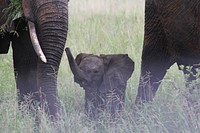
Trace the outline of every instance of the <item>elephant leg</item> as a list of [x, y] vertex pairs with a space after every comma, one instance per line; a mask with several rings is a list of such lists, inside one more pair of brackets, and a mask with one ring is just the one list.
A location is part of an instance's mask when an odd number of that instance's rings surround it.
[[107, 102], [106, 105], [108, 109], [107, 110], [110, 114], [112, 119], [111, 120], [115, 121], [119, 118], [121, 113], [123, 110], [125, 103], [125, 90], [124, 85], [121, 89], [120, 87], [116, 89], [115, 87], [112, 91], [113, 92], [109, 92], [106, 94], [106, 98]]
[[0, 54], [7, 54], [9, 49], [10, 43], [10, 33], [8, 32], [1, 34], [1, 30], [0, 33]]
[[166, 38], [166, 34], [165, 33], [161, 22], [160, 21], [159, 13], [157, 11], [155, 3], [151, 1], [146, 1], [145, 6], [145, 31], [143, 48], [142, 57], [141, 71], [139, 87], [138, 86], [138, 91], [136, 99], [136, 103], [140, 103], [153, 100], [153, 99], [158, 88], [160, 84], [160, 82], [163, 78], [166, 73], [166, 70], [175, 62], [171, 60], [170, 52], [169, 54], [167, 45], [169, 44]]
[[143, 52], [144, 57], [143, 55], [142, 62], [141, 71], [139, 87], [138, 88], [138, 92], [136, 100], [136, 103], [140, 103], [145, 102], [152, 101], [161, 82], [161, 81], [165, 75], [167, 70], [167, 69], [174, 63], [170, 62], [170, 58], [161, 52], [159, 52], [159, 56], [156, 56], [154, 53], [152, 57], [152, 52], [150, 55]]
[[29, 32], [26, 26], [27, 25], [25, 20], [21, 18], [14, 21], [15, 25], [17, 25], [17, 30], [16, 28], [17, 33], [18, 34], [14, 33], [10, 36], [12, 36], [13, 59], [14, 66], [14, 70], [16, 82], [17, 90], [18, 88], [19, 102], [20, 104], [27, 101], [27, 96], [29, 95], [31, 99], [28, 100], [33, 101], [31, 103], [35, 101], [39, 101], [38, 91], [37, 86], [37, 79], [36, 81], [37, 73], [37, 62], [38, 58], [35, 53], [32, 46], [30, 39]]
[[[185, 84], [186, 88], [188, 88], [191, 95], [193, 92], [194, 89], [195, 91], [195, 88], [200, 88], [196, 85], [198, 84], [195, 84], [191, 86], [190, 86], [192, 82], [198, 79], [200, 77], [196, 74], [198, 74], [198, 69], [200, 68], [199, 64], [196, 64], [195, 66], [194, 63], [190, 63], [188, 64], [193, 64], [193, 65], [187, 65], [183, 65], [183, 63], [179, 63], [179, 61], [177, 64], [179, 68], [179, 70], [182, 70], [185, 76], [185, 80], [186, 80]], [[187, 64], [189, 63], [185, 63]], [[181, 67], [182, 66], [184, 67]]]
[[59, 115], [62, 115], [63, 111], [58, 98], [57, 85], [57, 78], [58, 68], [59, 67], [48, 64], [44, 64], [43, 62], [39, 61], [38, 69], [37, 73], [38, 73], [37, 77], [39, 93], [41, 100], [42, 109], [49, 115], [51, 120], [53, 121], [60, 117]]
[[98, 115], [98, 101], [99, 103], [98, 99], [97, 90], [96, 91], [92, 90], [92, 91], [88, 89], [85, 89], [85, 113], [90, 119], [95, 120], [97, 119]]
[[25, 66], [19, 66], [15, 65], [14, 70], [16, 82], [17, 87], [18, 91], [19, 99], [19, 105], [24, 104], [29, 104], [30, 101], [32, 103], [37, 101], [38, 103], [39, 101], [39, 99], [37, 87], [36, 81], [37, 83], [36, 76], [36, 68], [32, 68]]

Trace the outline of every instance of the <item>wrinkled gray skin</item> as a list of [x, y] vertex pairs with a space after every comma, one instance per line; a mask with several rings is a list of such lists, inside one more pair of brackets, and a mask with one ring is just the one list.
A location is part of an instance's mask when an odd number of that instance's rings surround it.
[[[24, 16], [12, 22], [14, 23], [13, 29], [17, 31], [18, 35], [11, 33], [9, 27], [4, 35], [0, 35], [0, 53], [7, 53], [7, 45], [11, 42], [13, 50], [13, 58], [15, 75], [17, 88], [19, 93], [19, 102], [20, 104], [25, 101], [24, 97], [28, 95], [32, 95], [33, 103], [39, 102], [41, 107], [51, 116], [52, 120], [57, 119], [57, 115], [61, 115], [62, 110], [58, 99], [57, 88], [57, 75], [66, 40], [68, 27], [68, 0], [22, 0], [22, 4]], [[34, 51], [32, 44], [38, 41], [46, 58], [47, 62], [41, 61], [43, 59]], [[3, 17], [2, 10], [8, 6], [8, 0], [0, 0], [0, 16]], [[34, 32], [32, 32], [35, 28], [38, 37], [34, 36]], [[1, 19], [0, 24], [5, 23], [5, 19]]]
[[[137, 97], [135, 102], [139, 105], [146, 102], [152, 101], [154, 98], [161, 82], [165, 75], [168, 70], [175, 62], [181, 70], [183, 70], [184, 74], [190, 76], [186, 76], [187, 84], [186, 82], [186, 87], [190, 88], [189, 87], [190, 82], [194, 80], [200, 76], [195, 77], [194, 75], [197, 74], [197, 71], [200, 67], [199, 65], [200, 61], [200, 5], [200, 0], [145, 0], [145, 17], [144, 38], [141, 67], [140, 84], [139, 82]], [[187, 66], [192, 66], [190, 71], [187, 70]]]
[[75, 60], [74, 60], [72, 55], [69, 49], [67, 47], [66, 51], [68, 58], [71, 70], [74, 75], [75, 82], [79, 84], [85, 91], [85, 109], [86, 113], [90, 118], [95, 119], [99, 116], [101, 112], [105, 111], [110, 114], [111, 118], [115, 119], [121, 112], [124, 105], [125, 99], [125, 93], [127, 81], [131, 76], [133, 72], [134, 68], [134, 62], [125, 54], [102, 55], [99, 56], [91, 54], [86, 54], [82, 53], [77, 56]]

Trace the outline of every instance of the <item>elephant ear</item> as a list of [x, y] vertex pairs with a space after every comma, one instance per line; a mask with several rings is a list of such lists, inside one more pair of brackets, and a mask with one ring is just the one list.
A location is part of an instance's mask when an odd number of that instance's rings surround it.
[[92, 54], [81, 53], [77, 55], [75, 59], [75, 60], [77, 64], [78, 66], [82, 60], [87, 57], [91, 55]]
[[124, 90], [126, 89], [126, 85], [127, 81], [131, 76], [134, 70], [134, 62], [129, 58], [127, 54], [117, 54], [115, 55], [100, 55], [100, 57], [102, 57], [104, 61], [105, 67], [105, 72], [102, 83], [99, 89], [100, 92], [103, 93], [107, 92], [107, 91], [115, 89], [119, 90], [124, 89]]

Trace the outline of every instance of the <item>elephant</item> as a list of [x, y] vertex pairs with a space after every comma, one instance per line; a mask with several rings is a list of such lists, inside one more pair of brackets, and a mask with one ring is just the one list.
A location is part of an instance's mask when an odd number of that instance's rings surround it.
[[[159, 86], [165, 75], [167, 71], [172, 65], [176, 63], [179, 69], [185, 74], [189, 76], [185, 76], [186, 84], [186, 89], [190, 83], [198, 77], [195, 76], [197, 68], [199, 68], [200, 58], [200, 37], [199, 39], [200, 31], [200, 1], [196, 0], [189, 1], [187, 0], [172, 0], [174, 1], [166, 0], [145, 0], [145, 16], [144, 37], [142, 54], [141, 69], [140, 80], [137, 94], [135, 102], [139, 105], [143, 103], [153, 101]], [[190, 67], [191, 69], [189, 72], [186, 67]], [[194, 74], [188, 74], [192, 72]]]
[[73, 57], [69, 48], [65, 49], [67, 55], [70, 67], [72, 72], [74, 76], [74, 81], [80, 85], [84, 89], [85, 93], [85, 112], [90, 118], [95, 120], [99, 117], [102, 112], [108, 113], [111, 119], [114, 120], [119, 116], [124, 106], [125, 100], [125, 92], [127, 84], [127, 81], [131, 76], [134, 70], [134, 62], [129, 58], [127, 54], [122, 54], [100, 55], [100, 56], [92, 54], [81, 53], [77, 55], [75, 59]]
[[[52, 121], [56, 120], [63, 115], [63, 110], [60, 102], [58, 97], [57, 86], [57, 77], [61, 59], [64, 51], [65, 43], [67, 38], [68, 26], [68, 0], [21, 0], [22, 16], [13, 20], [12, 22], [12, 26], [5, 30], [5, 32], [0, 34], [0, 53], [4, 54], [8, 52], [8, 48], [11, 43], [13, 51], [13, 61], [14, 71], [19, 100], [19, 106], [26, 101], [26, 96], [30, 95], [33, 102], [32, 105], [36, 106], [36, 104], [40, 106], [49, 116]], [[7, 17], [4, 13], [3, 10], [9, 6], [9, 0], [0, 0], [0, 17], [2, 18], [0, 21], [0, 26], [5, 23]]]

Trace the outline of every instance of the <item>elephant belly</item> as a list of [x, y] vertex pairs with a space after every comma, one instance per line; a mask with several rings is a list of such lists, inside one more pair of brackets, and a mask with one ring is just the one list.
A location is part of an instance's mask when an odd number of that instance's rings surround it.
[[161, 0], [164, 4], [161, 6], [158, 5], [158, 10], [160, 15], [160, 19], [168, 42], [168, 48], [171, 54], [172, 54], [179, 58], [184, 59], [191, 60], [195, 60], [196, 63], [198, 59], [199, 61], [200, 59], [200, 1], [198, 0], [191, 0], [193, 1], [185, 0], [175, 0], [168, 2], [170, 0], [163, 1]]

